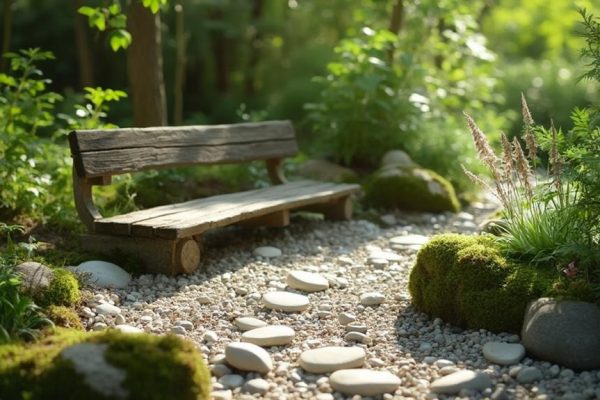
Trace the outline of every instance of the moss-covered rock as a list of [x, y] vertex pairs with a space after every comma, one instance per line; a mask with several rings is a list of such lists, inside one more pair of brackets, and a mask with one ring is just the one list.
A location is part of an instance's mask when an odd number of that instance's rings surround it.
[[0, 391], [6, 399], [87, 399], [91, 400], [122, 399], [186, 399], [192, 400], [208, 399], [210, 391], [210, 376], [205, 363], [193, 344], [173, 336], [156, 336], [144, 334], [126, 334], [114, 331], [86, 334], [81, 332], [61, 330], [33, 345], [10, 345], [0, 346]]
[[395, 164], [389, 164], [384, 166], [372, 175], [364, 186], [365, 200], [368, 205], [380, 208], [395, 208], [413, 211], [433, 212], [458, 211], [460, 206], [453, 187], [449, 181], [432, 171], [415, 166]]
[[478, 329], [482, 328], [497, 332], [504, 331], [518, 333], [522, 325], [525, 309], [528, 302], [551, 292], [553, 284], [557, 278], [554, 270], [512, 263], [502, 256], [495, 241], [490, 236], [467, 236], [455, 234], [447, 234], [434, 237], [419, 251], [416, 262], [410, 274], [409, 287], [414, 306], [419, 310], [465, 328]]
[[77, 303], [81, 300], [81, 296], [78, 282], [74, 275], [69, 271], [63, 268], [55, 268], [53, 271], [53, 278], [48, 287], [36, 291], [32, 293], [34, 301], [39, 305], [43, 307], [54, 305], [70, 306]]
[[80, 319], [76, 312], [72, 309], [64, 306], [51, 305], [44, 309], [44, 314], [57, 326], [79, 330], [84, 330], [83, 324], [82, 324]]

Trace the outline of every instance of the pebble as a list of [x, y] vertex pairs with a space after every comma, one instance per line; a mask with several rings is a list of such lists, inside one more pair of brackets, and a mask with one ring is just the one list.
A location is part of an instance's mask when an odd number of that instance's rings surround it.
[[517, 373], [516, 378], [518, 382], [523, 384], [530, 383], [541, 380], [543, 377], [542, 372], [538, 368], [534, 367], [524, 367]]
[[230, 400], [233, 398], [233, 394], [231, 390], [217, 390], [211, 392], [211, 399], [216, 400]]
[[300, 356], [299, 364], [306, 371], [312, 373], [324, 373], [331, 372], [342, 369], [353, 368], [357, 368], [362, 366], [365, 360], [366, 356], [365, 350], [360, 347], [348, 347], [328, 346], [304, 351]]
[[246, 382], [243, 386], [242, 391], [253, 394], [265, 394], [269, 389], [269, 382], [265, 380], [260, 378], [255, 378], [257, 379], [252, 379]]
[[122, 325], [126, 323], [126, 320], [124, 316], [120, 314], [117, 314], [115, 318], [115, 324], [118, 325]]
[[181, 326], [187, 330], [188, 331], [194, 330], [193, 329], [194, 327], [192, 322], [185, 320], [179, 320], [174, 324]]
[[260, 347], [251, 343], [241, 342], [234, 342], [228, 344], [225, 349], [225, 357], [228, 364], [240, 370], [247, 371], [255, 371], [261, 373], [268, 373], [273, 367], [272, 359], [267, 351]]
[[342, 369], [332, 373], [329, 380], [332, 388], [337, 391], [350, 395], [374, 396], [394, 392], [400, 386], [401, 382], [399, 377], [387, 371], [380, 371], [365, 369]]
[[423, 244], [428, 243], [429, 237], [422, 235], [411, 234], [409, 235], [392, 237], [389, 242], [392, 248], [402, 248], [406, 247], [413, 248], [420, 248]]
[[367, 306], [374, 305], [378, 305], [382, 304], [385, 300], [385, 296], [382, 294], [378, 292], [369, 292], [367, 293], [363, 293], [360, 297], [360, 304], [363, 305]]
[[517, 364], [525, 355], [525, 348], [520, 344], [496, 342], [489, 342], [484, 345], [482, 350], [484, 357], [489, 361], [501, 365], [510, 365]]
[[105, 315], [117, 315], [121, 313], [121, 309], [120, 308], [115, 306], [108, 303], [103, 303], [97, 306], [96, 307], [96, 311], [98, 314]]
[[115, 326], [115, 330], [116, 329], [124, 333], [141, 333], [145, 332], [141, 329], [130, 325], [124, 324], [119, 324]]
[[263, 246], [255, 249], [253, 252], [254, 255], [266, 258], [274, 258], [279, 257], [282, 255], [282, 251], [279, 249], [275, 247], [269, 246]]
[[342, 312], [338, 314], [338, 320], [340, 324], [345, 325], [349, 324], [349, 323], [353, 322], [357, 319], [355, 315], [351, 313], [347, 312]]
[[292, 288], [308, 292], [314, 292], [321, 291], [325, 290], [329, 288], [329, 281], [324, 277], [318, 274], [310, 272], [302, 271], [290, 271], [287, 275], [286, 281], [288, 285]]
[[213, 376], [220, 377], [227, 375], [232, 373], [231, 369], [229, 368], [224, 364], [216, 364], [212, 366], [211, 371]]
[[389, 262], [393, 262], [400, 261], [403, 259], [397, 254], [392, 252], [382, 251], [372, 251], [369, 256], [369, 260], [377, 259], [381, 259], [386, 260]]
[[430, 390], [435, 393], [452, 394], [458, 394], [461, 390], [466, 389], [480, 391], [492, 386], [492, 380], [484, 373], [467, 370], [462, 370], [445, 376], [434, 381], [430, 386]]
[[223, 375], [218, 381], [224, 388], [229, 389], [234, 389], [241, 386], [244, 382], [244, 377], [240, 375], [236, 374], [226, 374], [228, 375]]
[[177, 325], [171, 328], [171, 333], [177, 334], [180, 335], [185, 335], [187, 332], [185, 328], [181, 326]]
[[346, 332], [355, 332], [366, 333], [368, 329], [369, 328], [365, 325], [355, 322], [348, 324], [345, 327]]
[[263, 304], [268, 308], [275, 310], [287, 312], [298, 312], [306, 310], [310, 305], [308, 297], [303, 295], [288, 292], [278, 291], [273, 292], [269, 292], [263, 295]]
[[239, 317], [234, 320], [234, 325], [236, 325], [240, 330], [245, 331], [263, 327], [268, 325], [267, 323], [259, 319], [252, 317]]
[[256, 345], [265, 347], [285, 345], [289, 344], [293, 340], [295, 333], [294, 329], [283, 325], [272, 325], [264, 327], [258, 328], [246, 331], [242, 336], [242, 341], [252, 343]]
[[359, 342], [365, 344], [372, 344], [373, 340], [370, 337], [363, 333], [357, 332], [348, 332], [344, 337], [345, 342], [346, 341], [354, 341]]
[[74, 273], [84, 275], [92, 283], [98, 286], [106, 288], [115, 288], [119, 289], [126, 288], [129, 284], [131, 280], [130, 274], [120, 267], [118, 265], [108, 262], [96, 260], [84, 262], [71, 269]]

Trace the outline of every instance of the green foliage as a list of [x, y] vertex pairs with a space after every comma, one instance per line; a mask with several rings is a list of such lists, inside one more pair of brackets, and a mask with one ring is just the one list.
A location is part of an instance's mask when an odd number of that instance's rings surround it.
[[551, 292], [554, 282], [559, 279], [555, 271], [550, 268], [543, 269], [513, 263], [502, 256], [500, 249], [492, 238], [487, 236], [468, 236], [453, 234], [437, 235], [421, 248], [409, 279], [409, 289], [415, 306], [418, 310], [443, 319], [453, 324], [470, 329], [486, 329], [497, 332], [520, 332], [525, 310], [528, 302]]
[[585, 46], [582, 48], [581, 53], [582, 57], [589, 60], [588, 69], [583, 76], [589, 79], [593, 79], [600, 82], [600, 18], [596, 17], [584, 9], [580, 9], [579, 11], [583, 20], [583, 31], [581, 34], [585, 40]]
[[26, 347], [18, 345], [0, 346], [0, 392], [11, 398], [48, 399], [58, 398], [65, 399], [102, 399], [106, 398], [85, 383], [70, 361], [62, 359], [59, 355], [65, 348], [78, 343], [94, 343], [107, 345], [105, 356], [106, 361], [115, 367], [126, 372], [126, 376], [122, 386], [128, 393], [125, 399], [162, 399], [171, 397], [180, 399], [201, 400], [208, 399], [210, 391], [210, 375], [203, 359], [192, 343], [185, 341], [173, 336], [159, 336], [140, 334], [125, 334], [113, 331], [89, 334], [70, 330], [57, 330], [55, 334], [48, 336], [36, 344]]

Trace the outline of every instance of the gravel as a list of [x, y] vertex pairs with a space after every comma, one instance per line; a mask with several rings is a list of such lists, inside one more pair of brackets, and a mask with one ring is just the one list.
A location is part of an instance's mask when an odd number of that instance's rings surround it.
[[[475, 233], [476, 227], [493, 208], [488, 204], [477, 204], [465, 213], [440, 215], [397, 213], [393, 214], [395, 224], [382, 228], [369, 221], [332, 222], [310, 219], [297, 219], [286, 229], [260, 229], [241, 232], [233, 227], [207, 235], [201, 269], [192, 275], [175, 277], [144, 275], [136, 278], [124, 289], [94, 288], [79, 313], [88, 330], [99, 330], [124, 324], [155, 334], [175, 333], [195, 342], [215, 374], [212, 379], [215, 398], [245, 398], [249, 392], [264, 399], [332, 399], [353, 398], [333, 390], [329, 382], [329, 374], [312, 374], [299, 367], [299, 356], [306, 350], [329, 346], [361, 346], [367, 354], [363, 368], [389, 372], [401, 379], [402, 385], [382, 398], [445, 399], [449, 396], [430, 392], [430, 383], [462, 369], [483, 373], [491, 379], [492, 386], [482, 391], [463, 390], [459, 395], [471, 398], [527, 398], [550, 399], [582, 393], [588, 398], [600, 398], [600, 371], [575, 372], [550, 363], [524, 358], [516, 365], [503, 366], [488, 362], [481, 349], [488, 342], [518, 342], [519, 338], [507, 333], [496, 334], [483, 330], [463, 330], [413, 310], [407, 287], [410, 269], [414, 262], [420, 240], [408, 240], [406, 245], [396, 238], [409, 235], [431, 235], [443, 232]], [[266, 348], [274, 367], [268, 372], [244, 372], [225, 364], [225, 348], [229, 343], [241, 341], [243, 332], [234, 324], [235, 318], [253, 316], [270, 325], [286, 325], [296, 332], [291, 344]], [[299, 312], [285, 312], [267, 309], [262, 301], [264, 293], [286, 291], [308, 296], [310, 304], [306, 310]], [[295, 269], [320, 274], [329, 282], [329, 290], [308, 293], [286, 287], [286, 275]], [[366, 325], [369, 340], [348, 342], [346, 324]], [[539, 369], [541, 379], [521, 384], [516, 376], [527, 368]], [[386, 300], [377, 306], [361, 304], [361, 294], [375, 292]], [[119, 307], [120, 314], [96, 314], [97, 306], [104, 303]], [[254, 251], [262, 246], [281, 250], [281, 255], [273, 257], [277, 251], [270, 249], [269, 257]], [[372, 255], [387, 256], [388, 263], [373, 263]], [[230, 376], [241, 375], [243, 381]]]

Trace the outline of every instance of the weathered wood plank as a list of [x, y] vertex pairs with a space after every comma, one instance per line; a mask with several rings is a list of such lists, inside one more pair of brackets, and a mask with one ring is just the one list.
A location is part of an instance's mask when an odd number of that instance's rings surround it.
[[86, 177], [91, 177], [114, 174], [119, 174], [155, 168], [172, 167], [199, 164], [211, 164], [240, 162], [296, 155], [298, 148], [295, 139], [287, 140], [274, 140], [267, 142], [259, 142], [210, 146], [169, 147], [162, 148], [153, 147], [151, 143], [146, 147], [87, 152], [79, 154], [75, 163], [79, 176]]
[[150, 145], [161, 148], [168, 147], [209, 146], [257, 142], [262, 141], [295, 139], [293, 127], [290, 121], [266, 121], [268, 122], [245, 123], [225, 125], [164, 127], [136, 128], [125, 128], [106, 130], [86, 130], [70, 132], [69, 139], [74, 153], [144, 147]]

